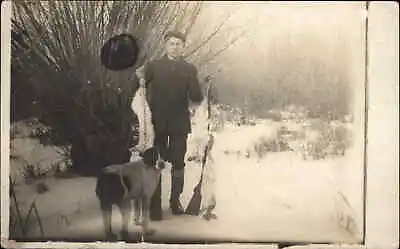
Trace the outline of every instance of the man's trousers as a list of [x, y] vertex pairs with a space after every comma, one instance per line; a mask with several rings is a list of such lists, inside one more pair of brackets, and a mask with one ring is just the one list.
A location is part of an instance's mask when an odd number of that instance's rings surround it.
[[[170, 204], [179, 200], [179, 198], [183, 190], [184, 182], [184, 172], [185, 164], [184, 160], [187, 149], [187, 141], [188, 133], [179, 133], [157, 132], [156, 130], [155, 134], [154, 145], [159, 149], [161, 157], [172, 164], [171, 179], [171, 183]], [[156, 220], [162, 219], [161, 194], [161, 178], [159, 182], [151, 201], [150, 212], [151, 218]]]

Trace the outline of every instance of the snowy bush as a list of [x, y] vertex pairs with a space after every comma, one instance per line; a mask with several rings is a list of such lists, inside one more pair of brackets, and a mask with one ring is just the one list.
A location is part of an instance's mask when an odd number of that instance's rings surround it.
[[[348, 120], [335, 120], [331, 121], [319, 118], [309, 118], [307, 109], [303, 107], [291, 106], [286, 107], [280, 110], [270, 110], [270, 119], [256, 119], [249, 116], [244, 116], [242, 110], [220, 105], [213, 110], [212, 126], [217, 127], [216, 132], [229, 132], [231, 135], [221, 148], [222, 154], [238, 157], [257, 158], [261, 159], [270, 153], [289, 151], [299, 154], [304, 160], [316, 160], [323, 159], [334, 156], [343, 156], [346, 150], [351, 144], [351, 124]], [[206, 130], [203, 116], [203, 122], [194, 122], [194, 136], [191, 142], [200, 145], [202, 136], [197, 136]], [[196, 150], [194, 154], [200, 154]]]
[[16, 183], [24, 182], [30, 182], [31, 180], [61, 172], [65, 172], [71, 167], [70, 152], [70, 147], [61, 147], [50, 145], [47, 142], [43, 143], [43, 138], [47, 136], [50, 130], [36, 119], [30, 119], [28, 120], [20, 121], [12, 124], [10, 134], [10, 174], [12, 178]]
[[299, 135], [298, 139], [301, 144], [295, 150], [299, 150], [305, 160], [310, 159], [317, 160], [326, 158], [332, 156], [344, 156], [346, 150], [351, 144], [351, 133], [350, 129], [346, 125], [339, 121], [330, 122], [319, 120], [309, 120], [305, 122], [302, 130]]
[[260, 158], [264, 157], [267, 153], [272, 152], [281, 152], [290, 150], [289, 143], [288, 145], [286, 134], [281, 133], [278, 129], [275, 136], [264, 136], [260, 137], [257, 141], [255, 141], [254, 147], [254, 151], [255, 151], [258, 158]]

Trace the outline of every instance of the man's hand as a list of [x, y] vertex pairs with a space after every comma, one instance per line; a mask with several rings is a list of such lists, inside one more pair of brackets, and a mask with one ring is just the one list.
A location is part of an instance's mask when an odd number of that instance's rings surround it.
[[195, 108], [189, 108], [189, 112], [191, 117], [193, 117], [194, 116], [196, 111]]
[[140, 79], [144, 79], [145, 77], [145, 70], [144, 66], [140, 66], [142, 67], [137, 68], [135, 72], [136, 76]]
[[193, 117], [195, 115], [196, 111], [196, 110], [200, 105], [200, 103], [194, 102], [192, 102], [189, 107], [190, 116]]

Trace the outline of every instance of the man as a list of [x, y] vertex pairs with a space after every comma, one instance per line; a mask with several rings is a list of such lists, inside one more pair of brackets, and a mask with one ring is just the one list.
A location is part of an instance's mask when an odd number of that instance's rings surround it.
[[[201, 103], [203, 96], [199, 83], [197, 69], [182, 58], [182, 54], [185, 42], [185, 38], [183, 34], [179, 32], [168, 32], [165, 36], [165, 54], [161, 59], [150, 62], [146, 67], [145, 72], [145, 78], [147, 90], [147, 98], [152, 114], [152, 120], [155, 134], [154, 145], [159, 148], [161, 156], [172, 164], [171, 179], [170, 207], [173, 215], [180, 215], [184, 213], [180, 200], [180, 196], [183, 190], [184, 182], [184, 172], [185, 164], [184, 160], [187, 147], [187, 138], [191, 130], [190, 114], [189, 109], [191, 102], [196, 105]], [[150, 216], [152, 220], [162, 220], [161, 195], [161, 180], [151, 201]]]

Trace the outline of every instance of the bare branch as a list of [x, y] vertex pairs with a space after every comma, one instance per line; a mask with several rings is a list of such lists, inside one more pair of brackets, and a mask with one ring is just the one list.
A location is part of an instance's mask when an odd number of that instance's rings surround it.
[[210, 56], [199, 63], [199, 67], [200, 67], [207, 63], [211, 61], [221, 54], [225, 51], [232, 47], [240, 38], [244, 37], [244, 35], [248, 32], [245, 30], [238, 35], [234, 38], [232, 39], [220, 49], [218, 51], [214, 53]]
[[221, 21], [217, 27], [206, 39], [201, 42], [193, 49], [188, 53], [184, 56], [189, 57], [191, 56], [197, 52], [208, 43], [217, 35], [219, 34], [222, 28], [227, 22], [230, 19], [231, 15], [228, 15]]
[[198, 20], [198, 16], [199, 17], [204, 5], [203, 2], [199, 2], [201, 3], [196, 4], [195, 9], [193, 12], [193, 14], [190, 20], [185, 28], [185, 35], [187, 35], [191, 32], [192, 28], [195, 26], [195, 22]]

